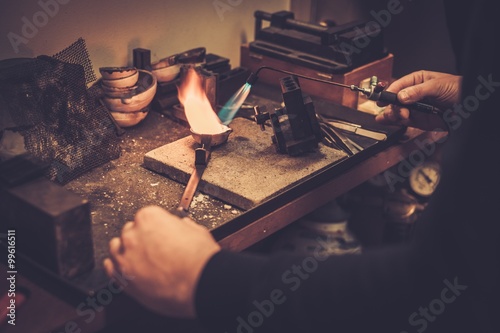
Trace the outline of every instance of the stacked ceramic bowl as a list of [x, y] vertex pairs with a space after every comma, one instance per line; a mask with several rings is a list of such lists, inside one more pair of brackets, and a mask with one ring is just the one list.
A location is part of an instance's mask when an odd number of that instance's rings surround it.
[[175, 56], [170, 56], [172, 57], [165, 58], [155, 63], [151, 64], [151, 71], [156, 78], [160, 83], [173, 81], [175, 79], [179, 76], [181, 68], [181, 64], [175, 63]]
[[151, 72], [130, 67], [103, 67], [99, 69], [102, 76], [100, 81], [101, 87], [104, 93], [102, 100], [120, 127], [128, 127], [136, 125], [146, 117], [149, 111], [148, 106], [153, 99], [156, 92], [157, 84], [156, 78]]
[[198, 67], [206, 62], [206, 47], [198, 47], [179, 53], [171, 55], [156, 62], [151, 64], [151, 71], [159, 83], [164, 83], [171, 82], [178, 78], [180, 75], [181, 70], [184, 65], [188, 64], [192, 66]]

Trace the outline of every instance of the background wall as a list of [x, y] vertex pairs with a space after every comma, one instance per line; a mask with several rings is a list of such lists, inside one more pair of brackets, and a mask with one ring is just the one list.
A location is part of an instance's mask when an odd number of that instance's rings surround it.
[[[374, 20], [371, 11], [378, 12], [385, 9], [391, 0], [186, 0], [179, 1], [151, 0], [138, 1], [124, 0], [0, 0], [0, 59], [16, 57], [32, 57], [42, 54], [52, 55], [69, 45], [81, 36], [85, 39], [95, 68], [106, 66], [122, 66], [131, 64], [133, 48], [140, 47], [152, 49], [152, 62], [175, 53], [204, 45], [209, 52], [230, 58], [232, 66], [239, 65], [239, 47], [241, 43], [253, 40], [253, 11], [258, 10], [272, 11], [293, 9], [298, 19], [318, 22], [324, 19], [332, 19], [340, 24], [359, 19]], [[395, 55], [394, 76], [400, 76], [414, 70], [425, 69], [455, 72], [455, 60], [450, 47], [441, 0], [431, 0], [407, 1], [401, 0], [402, 12], [393, 16], [385, 31], [386, 47]]]
[[254, 40], [254, 21], [253, 14], [254, 10], [276, 11], [289, 9], [289, 0], [184, 0], [180, 1], [150, 0], [136, 1], [124, 0], [0, 0], [0, 59], [19, 57], [33, 57], [44, 54], [52, 55], [68, 46], [80, 37], [85, 39], [97, 75], [99, 66], [123, 66], [132, 64], [132, 49], [139, 47], [151, 49], [153, 62], [169, 55], [196, 47], [206, 46], [207, 52], [230, 58], [233, 67], [239, 65], [239, 47], [242, 42]]

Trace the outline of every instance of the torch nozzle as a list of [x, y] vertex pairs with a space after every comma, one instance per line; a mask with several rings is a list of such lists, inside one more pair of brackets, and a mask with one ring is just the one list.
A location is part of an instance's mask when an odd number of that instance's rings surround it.
[[258, 78], [257, 74], [252, 72], [248, 78], [247, 77], [246, 83], [252, 86], [254, 85]]

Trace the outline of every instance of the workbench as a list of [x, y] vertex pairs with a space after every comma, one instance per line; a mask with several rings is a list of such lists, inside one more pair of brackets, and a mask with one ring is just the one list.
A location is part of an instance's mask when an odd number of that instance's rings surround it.
[[[126, 130], [120, 138], [122, 153], [119, 158], [97, 168], [66, 184], [66, 188], [88, 199], [91, 203], [92, 225], [96, 266], [92, 272], [76, 278], [70, 283], [53, 276], [39, 267], [35, 267], [27, 260], [18, 264], [18, 286], [30, 290], [30, 298], [17, 312], [17, 326], [2, 327], [2, 332], [28, 332], [32, 333], [67, 332], [96, 332], [119, 323], [130, 329], [137, 327], [137, 331], [152, 332], [155, 327], [168, 327], [177, 332], [198, 332], [196, 322], [157, 317], [145, 310], [122, 293], [115, 295], [109, 305], [95, 312], [95, 317], [87, 323], [76, 311], [79, 305], [87, 299], [86, 291], [93, 290], [107, 280], [101, 262], [108, 254], [107, 244], [111, 238], [119, 236], [123, 225], [134, 218], [135, 211], [147, 205], [158, 205], [168, 210], [175, 208], [184, 190], [184, 185], [142, 167], [144, 155], [151, 150], [189, 135], [189, 130], [183, 123], [156, 112], [150, 112], [142, 123]], [[210, 230], [217, 241], [227, 249], [241, 252], [330, 201], [396, 164], [418, 148], [414, 142], [415, 138], [433, 140], [441, 136], [409, 127], [399, 141], [379, 146], [370, 156], [356, 157], [336, 168], [331, 168], [255, 208], [244, 211], [210, 196], [197, 192], [190, 210], [192, 218]], [[7, 271], [6, 267], [0, 266], [3, 271]], [[6, 279], [2, 279], [2, 289]]]

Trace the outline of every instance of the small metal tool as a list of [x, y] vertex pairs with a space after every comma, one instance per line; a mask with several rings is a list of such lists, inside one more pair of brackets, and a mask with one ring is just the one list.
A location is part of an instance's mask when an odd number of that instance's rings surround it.
[[360, 146], [352, 140], [351, 140], [338, 131], [337, 131], [335, 126], [334, 126], [317, 113], [316, 115], [321, 129], [323, 134], [323, 143], [330, 147], [336, 147], [351, 156], [358, 152], [362, 151], [363, 147]]
[[349, 132], [379, 141], [384, 141], [387, 139], [387, 135], [384, 133], [366, 129], [360, 125], [336, 119], [327, 119], [326, 122], [330, 125], [336, 128]]

